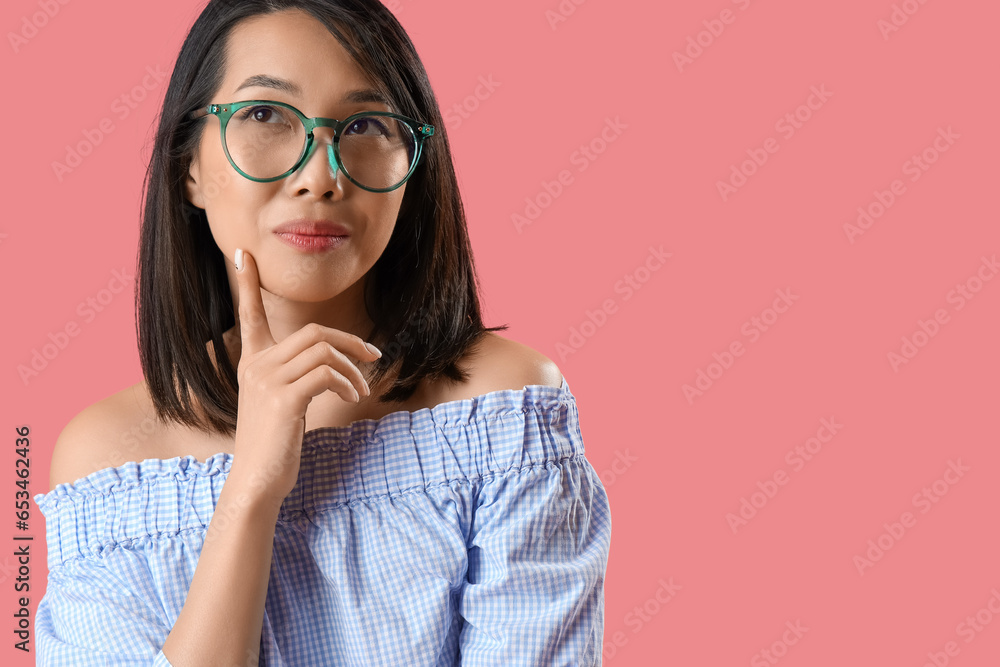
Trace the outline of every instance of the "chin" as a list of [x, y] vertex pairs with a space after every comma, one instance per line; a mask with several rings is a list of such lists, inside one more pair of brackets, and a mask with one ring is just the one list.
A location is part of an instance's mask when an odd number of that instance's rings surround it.
[[317, 303], [332, 299], [343, 293], [355, 280], [346, 279], [331, 267], [329, 259], [314, 257], [298, 261], [269, 266], [267, 271], [261, 268], [260, 279], [261, 287], [272, 294], [291, 301], [310, 303]]

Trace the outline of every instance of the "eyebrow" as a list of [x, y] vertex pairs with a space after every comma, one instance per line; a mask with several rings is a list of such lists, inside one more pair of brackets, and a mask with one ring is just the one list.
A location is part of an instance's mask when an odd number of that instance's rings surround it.
[[[234, 92], [250, 87], [265, 87], [285, 92], [292, 95], [302, 96], [302, 89], [291, 81], [267, 75], [259, 74], [248, 77]], [[373, 89], [361, 89], [348, 92], [343, 98], [343, 103], [379, 103], [391, 108], [392, 106], [383, 94]]]

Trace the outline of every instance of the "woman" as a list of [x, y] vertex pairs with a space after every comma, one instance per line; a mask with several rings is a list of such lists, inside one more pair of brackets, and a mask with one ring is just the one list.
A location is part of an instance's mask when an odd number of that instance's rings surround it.
[[190, 30], [169, 82], [147, 179], [139, 264], [139, 346], [145, 380], [80, 412], [60, 434], [53, 456], [49, 493], [34, 497], [46, 517], [50, 578], [36, 620], [39, 665], [600, 665], [603, 624], [603, 582], [611, 540], [608, 497], [584, 454], [574, 396], [554, 363], [530, 348], [500, 337], [482, 325], [470, 244], [443, 122], [420, 59], [400, 25], [377, 0], [212, 0]]

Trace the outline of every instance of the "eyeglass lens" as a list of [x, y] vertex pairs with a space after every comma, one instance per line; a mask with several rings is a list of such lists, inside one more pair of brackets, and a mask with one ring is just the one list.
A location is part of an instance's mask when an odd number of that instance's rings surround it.
[[[254, 105], [238, 109], [229, 119], [225, 133], [226, 146], [233, 161], [240, 169], [250, 176], [263, 179], [277, 177], [291, 169], [305, 150], [306, 132], [301, 120], [289, 109], [274, 105]], [[339, 138], [339, 148], [342, 167], [351, 178], [366, 187], [374, 189], [389, 189], [401, 182], [409, 171], [414, 157], [416, 138], [408, 124], [393, 118], [382, 116], [366, 116], [354, 119]]]

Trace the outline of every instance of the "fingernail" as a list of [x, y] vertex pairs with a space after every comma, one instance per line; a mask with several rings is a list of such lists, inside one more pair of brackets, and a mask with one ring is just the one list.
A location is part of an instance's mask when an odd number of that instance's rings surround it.
[[242, 271], [244, 258], [243, 257], [243, 249], [237, 248], [235, 252], [235, 258], [234, 258], [237, 271]]
[[382, 354], [380, 350], [371, 344], [366, 342], [365, 344], [371, 353], [377, 355], [378, 358], [381, 358]]

